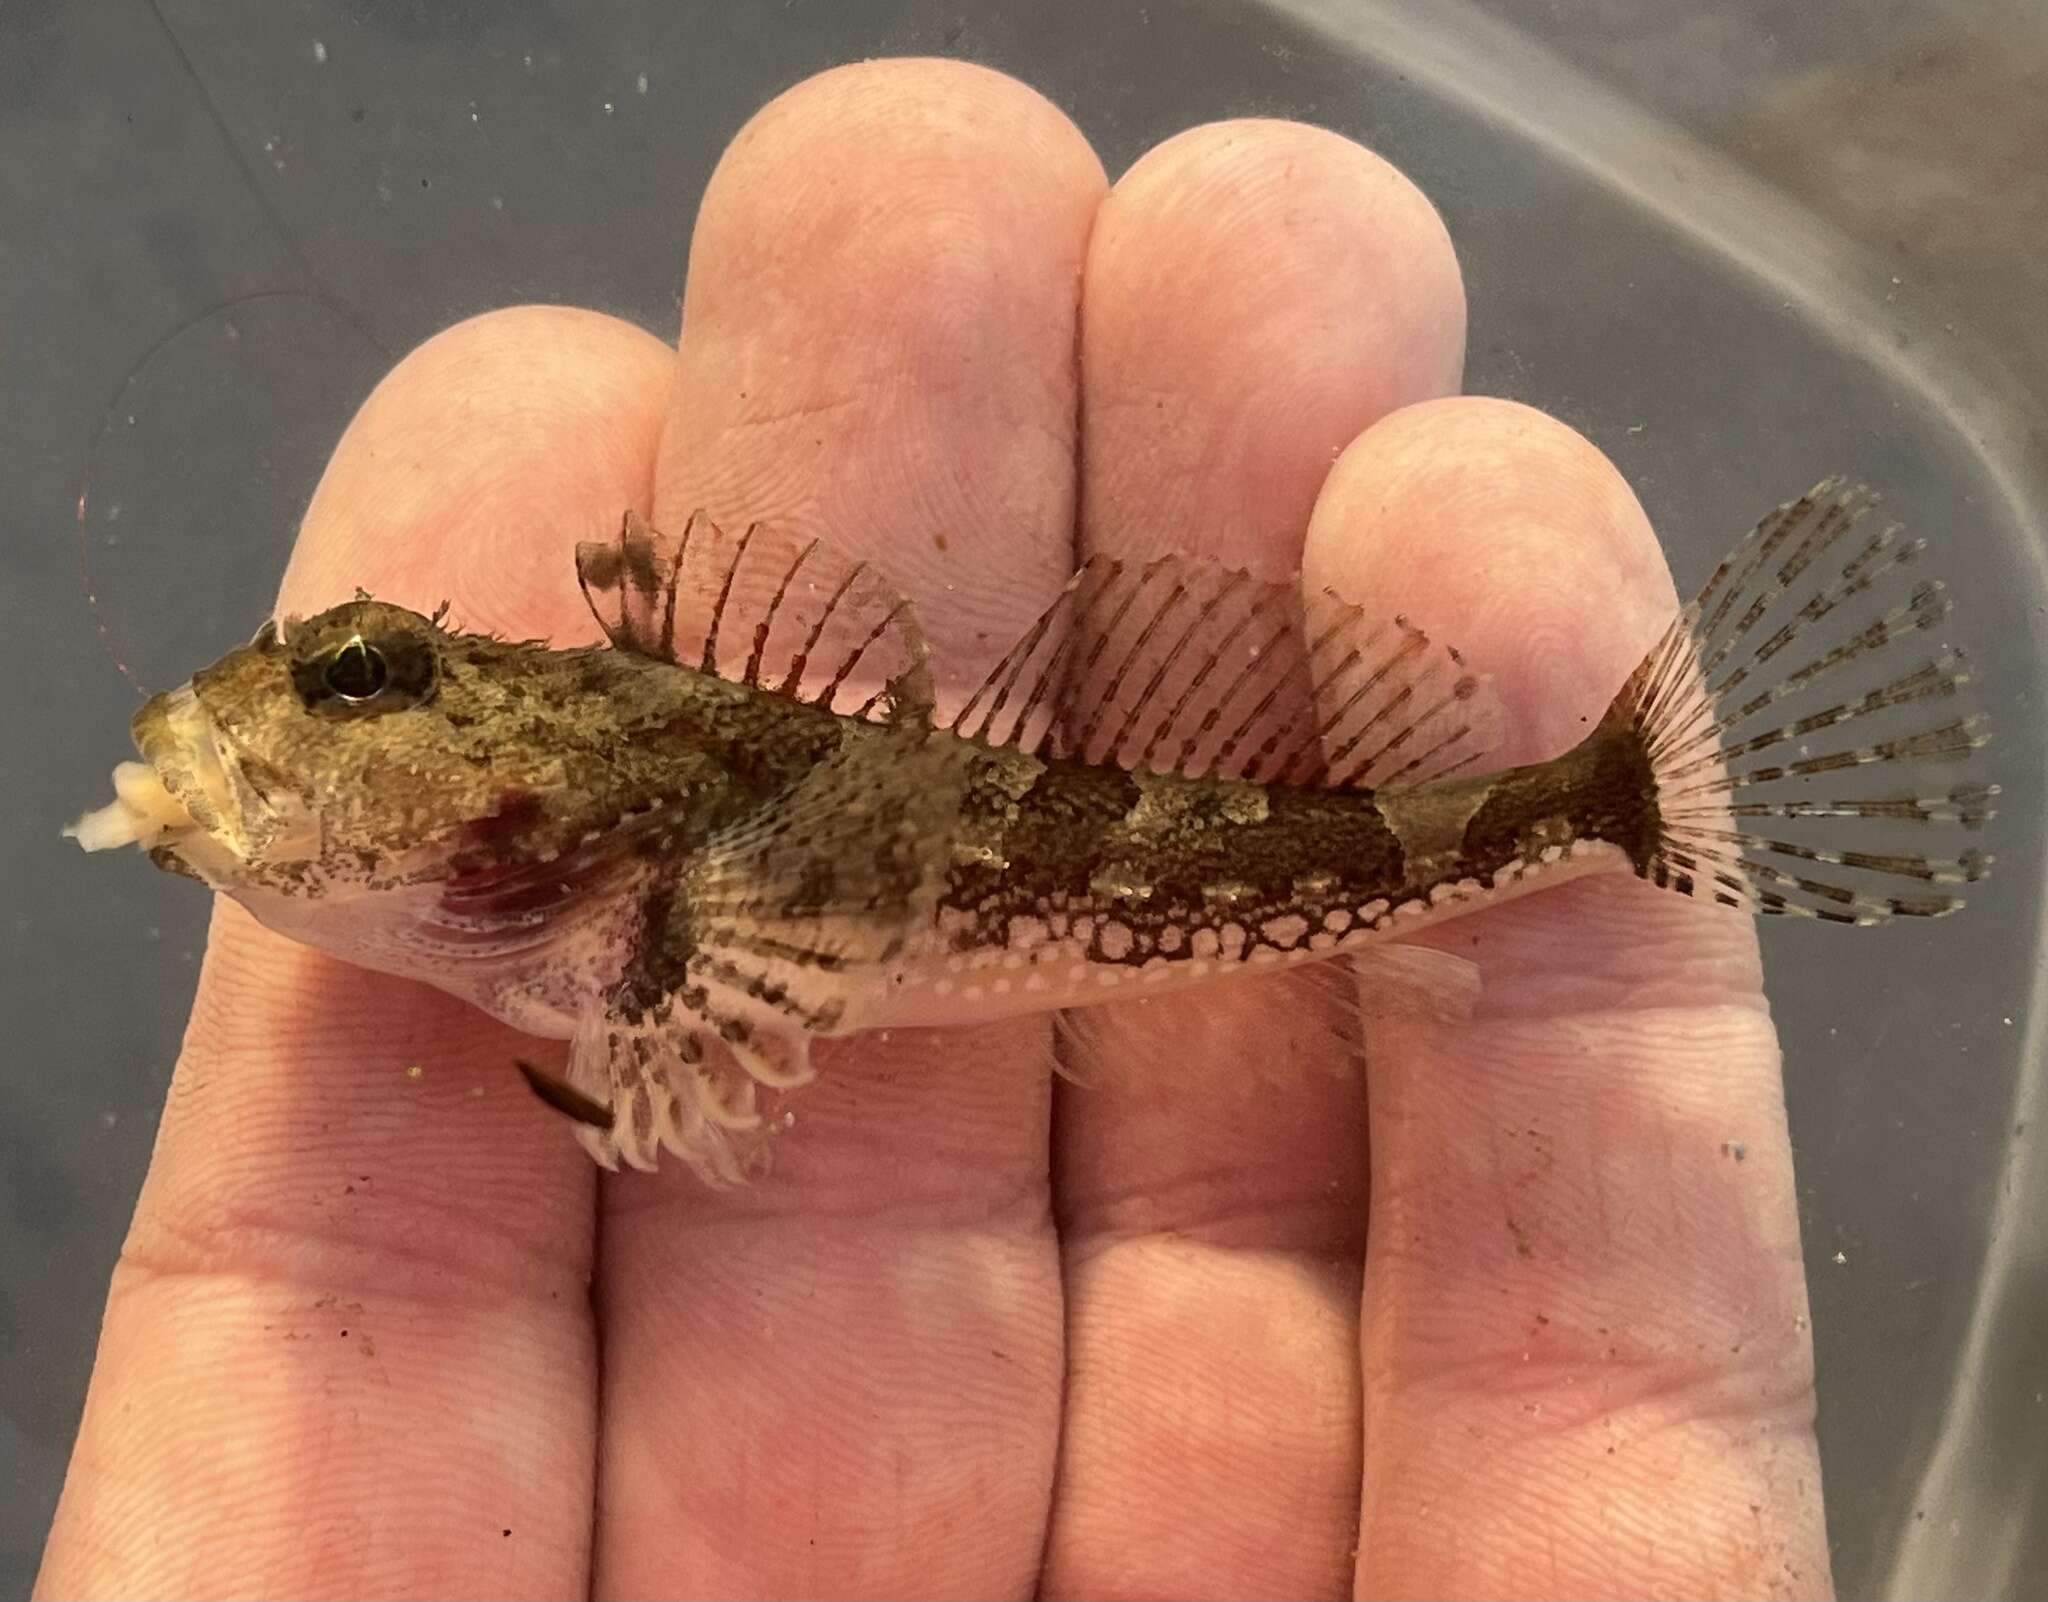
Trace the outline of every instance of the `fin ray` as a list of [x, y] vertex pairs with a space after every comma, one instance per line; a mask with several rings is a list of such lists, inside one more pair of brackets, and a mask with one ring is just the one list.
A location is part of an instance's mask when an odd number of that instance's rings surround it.
[[[1831, 576], [1825, 566], [1877, 502], [1869, 490], [1833, 478], [1768, 514], [1717, 567], [1697, 599], [1677, 616], [1618, 697], [1614, 713], [1633, 725], [1655, 782], [1658, 840], [1638, 870], [1658, 884], [1750, 911], [1860, 924], [1947, 914], [1963, 903], [1949, 888], [1982, 880], [1993, 859], [1980, 849], [1928, 854], [1914, 835], [1925, 827], [1983, 828], [1998, 787], [1952, 772], [1990, 739], [1982, 714], [1965, 710], [1928, 723], [1928, 705], [1961, 698], [1974, 680], [1962, 653], [1946, 648], [1912, 666], [1896, 661], [1914, 638], [1947, 620], [1950, 602], [1942, 585], [1910, 578], [1925, 543], [1890, 525], [1861, 542]], [[1800, 699], [1853, 671], [1875, 675], [1818, 705]], [[1896, 894], [1885, 881], [1902, 879], [1930, 887], [1926, 893]], [[1832, 787], [1825, 799], [1802, 792], [1822, 779]], [[1861, 795], [1852, 787], [1868, 777], [1883, 786]]]
[[968, 699], [948, 727], [966, 738], [1035, 755], [1179, 774], [1358, 789], [1420, 783], [1482, 761], [1497, 741], [1501, 713], [1489, 685], [1404, 616], [1375, 619], [1335, 595], [1190, 557], [1171, 556], [1140, 564], [1091, 558]]
[[[749, 524], [735, 539], [702, 512], [692, 515], [679, 536], [669, 537], [629, 511], [614, 542], [585, 542], [576, 549], [579, 582], [593, 613], [614, 647], [687, 666], [781, 696], [870, 721], [927, 720], [934, 705], [927, 643], [914, 608], [867, 563], [818, 538], [806, 540], [762, 524]], [[818, 670], [825, 662], [837, 664], [829, 675]]]

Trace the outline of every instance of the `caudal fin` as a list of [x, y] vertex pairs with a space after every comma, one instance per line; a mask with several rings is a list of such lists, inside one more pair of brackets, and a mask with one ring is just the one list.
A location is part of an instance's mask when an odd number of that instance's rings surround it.
[[1950, 836], [1982, 829], [1998, 789], [1970, 772], [1972, 755], [1990, 739], [1985, 718], [1960, 703], [1971, 676], [1963, 656], [1934, 633], [1950, 611], [1942, 584], [1912, 574], [1923, 544], [1892, 524], [1868, 533], [1861, 525], [1876, 497], [1832, 478], [1770, 514], [1723, 560], [1696, 600], [1682, 611], [1618, 696], [1615, 710], [1637, 730], [1654, 777], [1661, 838], [1642, 871], [1652, 882], [1732, 907], [1856, 924], [1951, 913], [1963, 900], [1950, 888], [1983, 878], [1992, 858]]

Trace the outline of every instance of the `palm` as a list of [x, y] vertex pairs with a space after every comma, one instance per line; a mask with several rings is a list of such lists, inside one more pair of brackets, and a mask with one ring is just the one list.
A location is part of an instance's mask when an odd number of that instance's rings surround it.
[[[1825, 1590], [1801, 1280], [1774, 1045], [1741, 922], [1603, 882], [1460, 923], [1442, 936], [1486, 970], [1487, 1001], [1470, 1025], [1374, 1017], [1369, 1080], [1339, 1070], [1348, 1019], [1290, 980], [1171, 1009], [1104, 1009], [1063, 1049], [1088, 1090], [1054, 1089], [1046, 1020], [828, 1046], [769, 1182], [712, 1195], [678, 1172], [603, 1181], [508, 1069], [534, 1047], [427, 989], [346, 969], [221, 911], [155, 1163], [113, 1291], [96, 1380], [42, 1581], [51, 1593], [865, 1593]], [[360, 586], [503, 632], [589, 638], [568, 554], [634, 504], [673, 524], [694, 508], [778, 522], [872, 552], [922, 605], [942, 675], [971, 683], [1089, 549], [1143, 555], [1179, 548], [1318, 581], [1434, 619], [1499, 676], [1517, 722], [1512, 759], [1555, 751], [1624, 676], [1670, 601], [1655, 543], [1612, 469], [1566, 429], [1501, 403], [1448, 401], [1379, 418], [1456, 386], [1465, 317], [1454, 259], [1428, 206], [1392, 171], [1337, 138], [1278, 123], [1199, 129], [1147, 157], [1106, 200], [1095, 158], [1055, 110], [1009, 81], [958, 66], [884, 62], [801, 85], [735, 141], [698, 220], [681, 352], [597, 314], [527, 308], [466, 323], [408, 357], [357, 417], [309, 512], [284, 604], [307, 612]]]

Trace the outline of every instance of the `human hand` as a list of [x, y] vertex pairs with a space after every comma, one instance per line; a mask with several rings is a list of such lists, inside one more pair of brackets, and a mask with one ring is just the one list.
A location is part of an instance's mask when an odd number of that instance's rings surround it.
[[[1100, 1008], [1068, 1046], [1085, 1089], [1052, 1086], [1046, 1019], [830, 1044], [768, 1179], [711, 1193], [680, 1170], [603, 1179], [510, 1069], [516, 1055], [561, 1060], [433, 990], [342, 966], [221, 907], [155, 1157], [113, 1287], [88, 1406], [39, 1585], [46, 1595], [1029, 1594], [1815, 1594], [1828, 1590], [1802, 1274], [1776, 1051], [1747, 922], [1625, 881], [1593, 880], [1455, 922], [1429, 938], [1481, 964], [1486, 991], [1470, 1022], [1373, 1016], [1367, 1073], [1343, 1072], [1315, 990], [1287, 975], [1172, 1006]], [[1189, 550], [1415, 612], [1495, 675], [1512, 715], [1511, 762], [1561, 751], [1601, 709], [1670, 612], [1659, 548], [1619, 475], [1575, 433], [1521, 407], [1456, 398], [1466, 313], [1451, 245], [1426, 201], [1386, 164], [1335, 136], [1283, 123], [1223, 123], [1169, 140], [1107, 193], [1096, 158], [1059, 112], [1010, 80], [954, 63], [881, 62], [822, 75], [775, 101], [737, 137], [707, 192], [692, 248], [680, 355], [638, 329], [580, 310], [523, 308], [465, 322], [401, 362], [349, 428], [306, 518], [283, 606], [309, 613], [361, 587], [507, 634], [591, 639], [570, 556], [632, 505], [675, 527], [693, 509], [815, 533], [874, 556], [922, 607], [942, 679], [971, 685], [1087, 553]]]

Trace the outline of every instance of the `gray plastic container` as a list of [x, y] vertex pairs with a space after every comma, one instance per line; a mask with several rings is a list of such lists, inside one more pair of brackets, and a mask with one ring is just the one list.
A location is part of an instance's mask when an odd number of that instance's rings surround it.
[[1068, 108], [1115, 170], [1188, 123], [1247, 113], [1329, 124], [1383, 151], [1433, 195], [1457, 241], [1473, 308], [1467, 388], [1526, 399], [1588, 432], [1637, 486], [1687, 584], [1769, 498], [1841, 469], [1881, 485], [1890, 510], [1936, 542], [1999, 729], [1999, 871], [1961, 921], [1846, 937], [1804, 924], [1766, 925], [1767, 973], [1783, 1036], [1820, 1374], [1820, 1422], [1838, 1586], [1845, 1595], [2048, 1595], [2048, 1317], [2040, 1023], [2044, 638], [2048, 248], [2048, 25], [2037, 5], [1689, 6], [1666, 0], [1553, 0], [1545, 6], [1116, 0], [1083, 7], [864, 2], [703, 7], [219, 3], [0, 6], [0, 451], [14, 524], [0, 552], [8, 908], [0, 952], [5, 1237], [0, 1249], [0, 1450], [13, 1490], [0, 1514], [0, 1590], [27, 1589], [79, 1416], [103, 1295], [150, 1145], [204, 938], [205, 897], [132, 861], [88, 863], [57, 839], [57, 826], [100, 795], [134, 703], [85, 609], [74, 508], [92, 455], [88, 553], [107, 628], [146, 683], [169, 684], [241, 637], [269, 605], [295, 523], [334, 437], [387, 362], [451, 320], [520, 299], [579, 301], [671, 334], [691, 206], [724, 141], [767, 96], [812, 71], [865, 54], [955, 53], [1016, 73]]

